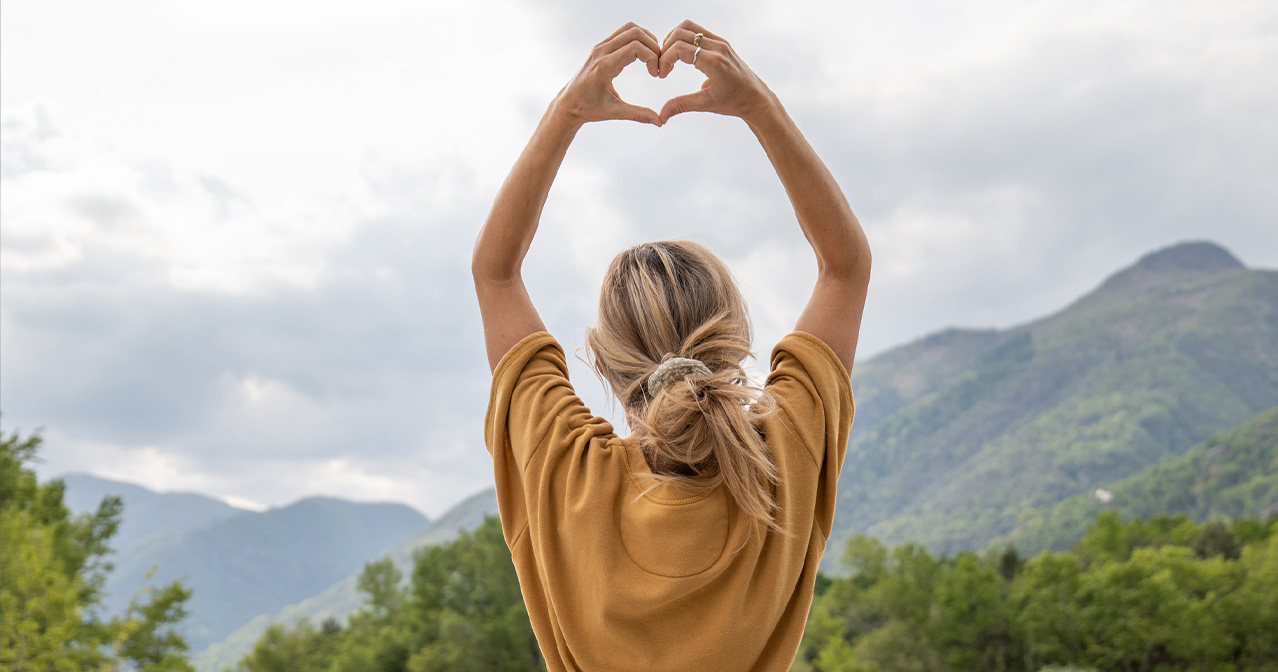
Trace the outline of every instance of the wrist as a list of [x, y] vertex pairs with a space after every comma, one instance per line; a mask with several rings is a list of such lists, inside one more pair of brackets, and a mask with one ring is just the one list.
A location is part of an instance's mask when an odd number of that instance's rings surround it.
[[588, 120], [581, 113], [579, 107], [565, 97], [564, 91], [560, 91], [551, 102], [543, 116], [540, 125], [544, 127], [556, 129], [575, 134]]
[[769, 90], [765, 89], [759, 102], [740, 116], [760, 139], [771, 132], [785, 125], [789, 119], [788, 115], [778, 97]]

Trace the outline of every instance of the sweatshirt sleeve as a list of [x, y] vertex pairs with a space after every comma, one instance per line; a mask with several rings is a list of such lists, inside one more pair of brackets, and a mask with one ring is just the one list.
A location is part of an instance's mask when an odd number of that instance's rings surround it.
[[576, 394], [569, 380], [564, 350], [549, 333], [539, 332], [525, 337], [504, 356], [494, 371], [485, 426], [485, 444], [493, 459], [499, 507], [508, 544], [513, 545], [528, 524], [528, 509], [536, 506], [546, 486], [545, 476], [572, 451], [586, 451], [590, 437], [612, 433], [612, 426], [605, 420], [594, 416]]
[[830, 532], [838, 490], [837, 485], [845, 455], [855, 408], [849, 375], [838, 358], [826, 344], [815, 336], [802, 332], [793, 332], [782, 339], [772, 352], [770, 373], [766, 387], [777, 401], [779, 413], [787, 415], [787, 423], [797, 434], [819, 468], [816, 503], [817, 522], [827, 539]]

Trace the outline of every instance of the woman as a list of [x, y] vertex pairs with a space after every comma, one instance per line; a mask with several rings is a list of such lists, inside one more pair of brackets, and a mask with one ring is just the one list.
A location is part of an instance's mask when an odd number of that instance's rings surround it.
[[[838, 476], [854, 411], [849, 380], [869, 277], [870, 255], [864, 233], [837, 184], [774, 96], [721, 37], [686, 21], [660, 43], [647, 30], [630, 23], [596, 46], [583, 68], [553, 101], [502, 187], [475, 245], [473, 271], [494, 378], [484, 437], [494, 462], [501, 519], [537, 640], [551, 670], [788, 670], [800, 642], [819, 561], [831, 528]], [[660, 125], [688, 110], [739, 116], [758, 137], [792, 201], [800, 227], [815, 251], [818, 269], [816, 286], [794, 329], [774, 350], [765, 390], [750, 389], [741, 363], [750, 353], [750, 330], [742, 297], [723, 263], [701, 245], [685, 242], [652, 243], [627, 250], [612, 261], [601, 292], [598, 324], [587, 332], [587, 345], [597, 369], [621, 401], [634, 434], [620, 439], [607, 421], [592, 415], [572, 390], [563, 350], [546, 331], [519, 275], [550, 187], [575, 132], [587, 122], [619, 118]], [[652, 76], [668, 76], [678, 60], [692, 65], [708, 76], [700, 91], [669, 100], [659, 113], [621, 101], [610, 81], [633, 60], [643, 60]]]

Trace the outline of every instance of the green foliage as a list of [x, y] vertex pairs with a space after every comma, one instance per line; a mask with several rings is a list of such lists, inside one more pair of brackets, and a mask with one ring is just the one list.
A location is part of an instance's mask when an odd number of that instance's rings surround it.
[[[1163, 515], [1127, 520], [1110, 511], [1099, 516], [1070, 552], [1044, 552], [1026, 560], [1013, 547], [937, 558], [917, 543], [892, 546], [861, 534], [850, 539], [842, 555], [850, 573], [840, 578], [823, 575], [793, 670], [805, 672], [1010, 672], [1128, 670], [1278, 670], [1278, 551], [1278, 520], [1238, 519], [1197, 524], [1185, 515]], [[306, 620], [291, 628], [272, 627], [239, 666], [239, 672], [305, 672], [541, 669], [541, 663], [498, 521], [494, 518], [451, 544], [419, 550], [408, 585], [390, 560], [367, 564], [357, 583], [366, 603], [345, 628], [331, 621], [318, 629]]]
[[365, 599], [364, 607], [352, 615], [345, 629], [330, 621], [318, 630], [306, 619], [290, 628], [272, 625], [237, 667], [238, 672], [421, 672], [437, 670], [459, 672], [495, 670], [513, 672], [544, 669], [519, 588], [517, 576], [497, 518], [490, 516], [476, 530], [461, 533], [453, 543], [423, 548], [416, 553], [410, 584], [403, 586], [402, 573], [389, 558], [367, 564], [357, 583]]
[[64, 484], [57, 480], [41, 484], [29, 464], [36, 460], [41, 440], [37, 434], [22, 438], [15, 434], [0, 440], [0, 595], [0, 667], [11, 672], [46, 671], [118, 670], [123, 666], [145, 672], [185, 672], [193, 669], [185, 657], [186, 643], [174, 629], [184, 616], [190, 593], [177, 582], [134, 598], [125, 616], [105, 621], [98, 616], [106, 573], [112, 568], [105, 560], [111, 535], [118, 529], [122, 507], [119, 498], [105, 498], [96, 512], [73, 517], [63, 502]]
[[951, 670], [959, 671], [1003, 669], [1008, 651], [1011, 646], [1010, 615], [1005, 598], [1005, 581], [996, 567], [984, 563], [973, 553], [965, 552], [939, 568], [929, 618], [934, 630], [932, 638], [943, 652]]
[[187, 615], [186, 604], [193, 592], [176, 581], [159, 588], [145, 588], [142, 593], [149, 596], [145, 602], [140, 602], [135, 598], [128, 610], [121, 627], [125, 635], [119, 649], [124, 658], [135, 662], [143, 672], [181, 672], [193, 669], [186, 656], [187, 645], [184, 639], [172, 626], [183, 621]]
[[1069, 552], [1044, 552], [1022, 563], [1011, 550], [982, 556], [969, 552], [936, 560], [912, 543], [889, 549], [876, 539], [860, 536], [851, 539], [843, 557], [852, 570], [848, 577], [830, 579], [824, 593], [815, 601], [795, 669], [828, 672], [835, 670], [910, 670], [948, 672], [1036, 672], [1040, 670], [1278, 670], [1278, 553], [1278, 518], [1267, 523], [1254, 519], [1196, 524], [1184, 516], [1163, 515], [1125, 521], [1112, 511], [1098, 517], [1085, 537]]
[[[1081, 536], [1090, 521], [1103, 511], [1112, 510], [1127, 516], [1145, 517], [1163, 513], [1184, 514], [1195, 520], [1265, 515], [1269, 511], [1278, 512], [1278, 407], [1255, 416], [1238, 427], [1215, 434], [1178, 457], [1168, 459], [1128, 478], [1103, 485], [1113, 499], [1109, 502], [1098, 502], [1091, 491], [1069, 498], [1053, 506], [1022, 511], [1010, 539], [1021, 548], [1032, 551], [1048, 548], [1058, 550], [1066, 548]], [[1206, 543], [1231, 544], [1220, 528], [1215, 541]], [[1238, 553], [1238, 548], [1220, 547], [1219, 552]]]

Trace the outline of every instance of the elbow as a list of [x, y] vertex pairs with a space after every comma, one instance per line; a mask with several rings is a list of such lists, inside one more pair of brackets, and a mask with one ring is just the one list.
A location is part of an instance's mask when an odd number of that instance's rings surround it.
[[472, 251], [471, 268], [472, 277], [477, 285], [487, 281], [495, 279], [499, 275], [491, 251], [486, 249], [484, 238], [482, 232]]
[[858, 272], [863, 276], [868, 279], [871, 271], [872, 263], [872, 254], [868, 240], [862, 231], [859, 237], [860, 243], [858, 247], [858, 260], [857, 264]]
[[520, 269], [518, 265], [504, 264], [493, 258], [493, 254], [483, 254], [481, 247], [477, 245], [472, 255], [471, 270], [473, 280], [476, 286], [507, 283], [520, 278]]
[[502, 283], [519, 279], [523, 258], [523, 254], [515, 245], [489, 230], [489, 225], [486, 223], [476, 240], [472, 253], [471, 268], [473, 279], [477, 285], [487, 283]]
[[472, 252], [471, 267], [472, 276], [477, 285], [485, 277], [488, 271], [483, 261], [478, 243]]
[[872, 255], [868, 241], [860, 227], [856, 227], [852, 234], [839, 246], [838, 253], [818, 256], [818, 273], [823, 276], [834, 279], [849, 280], [864, 280], [869, 278], [872, 262]]

